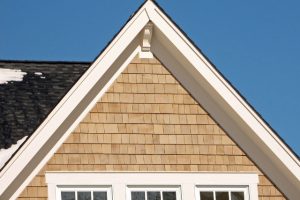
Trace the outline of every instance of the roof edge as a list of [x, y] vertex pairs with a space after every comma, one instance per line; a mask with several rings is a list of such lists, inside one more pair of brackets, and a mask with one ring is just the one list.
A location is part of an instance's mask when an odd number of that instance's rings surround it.
[[0, 58], [0, 63], [17, 63], [17, 64], [21, 63], [25, 63], [42, 64], [90, 64], [94, 61], [63, 61], [47, 60], [8, 60], [10, 59], [6, 60], [7, 59], [1, 60]]
[[155, 1], [149, 0], [152, 1], [164, 14], [176, 27], [186, 38], [202, 55], [208, 62], [218, 73], [232, 88], [245, 102], [255, 113], [259, 118], [263, 120], [263, 121], [276, 135], [285, 145], [291, 152], [299, 161], [300, 163], [300, 155], [297, 154], [294, 150], [270, 124], [267, 120], [265, 120], [263, 116], [255, 109], [247, 99], [231, 82], [231, 81], [226, 78], [226, 77], [217, 67], [206, 54], [202, 51], [200, 47], [199, 48], [184, 30], [173, 20], [159, 4]]

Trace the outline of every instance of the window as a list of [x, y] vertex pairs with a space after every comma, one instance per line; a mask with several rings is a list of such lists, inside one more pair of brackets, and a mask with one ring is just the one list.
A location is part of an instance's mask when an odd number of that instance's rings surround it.
[[59, 186], [57, 189], [57, 199], [60, 200], [110, 200], [112, 199], [111, 196], [110, 188], [92, 187], [84, 186], [86, 187], [77, 187], [63, 186]]
[[248, 187], [232, 187], [230, 188], [226, 187], [222, 187], [218, 186], [220, 187], [198, 187], [196, 191], [196, 195], [198, 200], [248, 200], [249, 195], [248, 194]]
[[128, 189], [129, 191], [128, 192], [127, 199], [130, 200], [180, 200], [180, 189], [179, 187], [173, 188], [175, 187], [168, 187], [166, 186], [162, 187], [164, 188], [151, 186], [152, 187], [144, 187], [140, 188], [136, 187], [129, 187]]
[[207, 172], [46, 172], [46, 181], [48, 188], [48, 199], [55, 200], [258, 200], [258, 194], [257, 185], [259, 180], [258, 174], [243, 172], [239, 173]]

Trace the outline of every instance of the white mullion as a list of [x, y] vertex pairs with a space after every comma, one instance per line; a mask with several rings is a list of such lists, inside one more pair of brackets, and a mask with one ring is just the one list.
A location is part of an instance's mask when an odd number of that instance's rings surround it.
[[228, 192], [229, 196], [229, 200], [231, 200], [231, 196], [232, 190], [229, 190]]

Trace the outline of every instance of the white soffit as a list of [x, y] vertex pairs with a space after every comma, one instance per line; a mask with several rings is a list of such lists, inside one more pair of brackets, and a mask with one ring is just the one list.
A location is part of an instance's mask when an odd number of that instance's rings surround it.
[[237, 143], [270, 178], [288, 198], [293, 199], [300, 195], [300, 166], [299, 161], [274, 133], [213, 67], [205, 58], [188, 40], [168, 17], [151, 1], [147, 1], [136, 13], [90, 67], [28, 140], [0, 173], [0, 199], [15, 199], [46, 163], [69, 135], [99, 99], [136, 54], [141, 51], [141, 34], [139, 34], [150, 21], [154, 24], [151, 33], [151, 52], [161, 60], [163, 64], [167, 67], [195, 98], [217, 121]]

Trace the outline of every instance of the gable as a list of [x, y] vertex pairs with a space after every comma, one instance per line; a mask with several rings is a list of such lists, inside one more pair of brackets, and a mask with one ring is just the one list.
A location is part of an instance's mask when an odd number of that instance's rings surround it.
[[99, 56], [85, 73], [65, 96], [44, 121], [1, 172], [0, 191], [1, 197], [10, 197], [19, 193], [40, 170], [94, 105], [99, 98], [103, 95], [118, 76], [138, 53], [144, 50], [142, 41], [145, 37], [145, 28], [150, 21], [153, 25], [152, 41], [146, 33], [147, 39], [151, 45], [146, 49], [151, 51], [176, 78], [193, 97], [214, 119], [272, 181], [290, 199], [297, 198], [300, 189], [300, 168], [299, 160], [244, 100], [204, 56], [166, 15], [160, 8], [151, 1], [147, 1], [134, 15]]
[[284, 199], [283, 195], [277, 189], [228, 135], [202, 107], [193, 98], [159, 61], [155, 59], [134, 59], [93, 107], [67, 139], [59, 148], [52, 157], [21, 194], [19, 199], [34, 198], [48, 198], [45, 174], [62, 171], [75, 172], [94, 171], [98, 172], [113, 171], [149, 171], [170, 172], [174, 171], [197, 172], [247, 172], [259, 174], [258, 194], [260, 199], [268, 198], [273, 199], [279, 198]]

